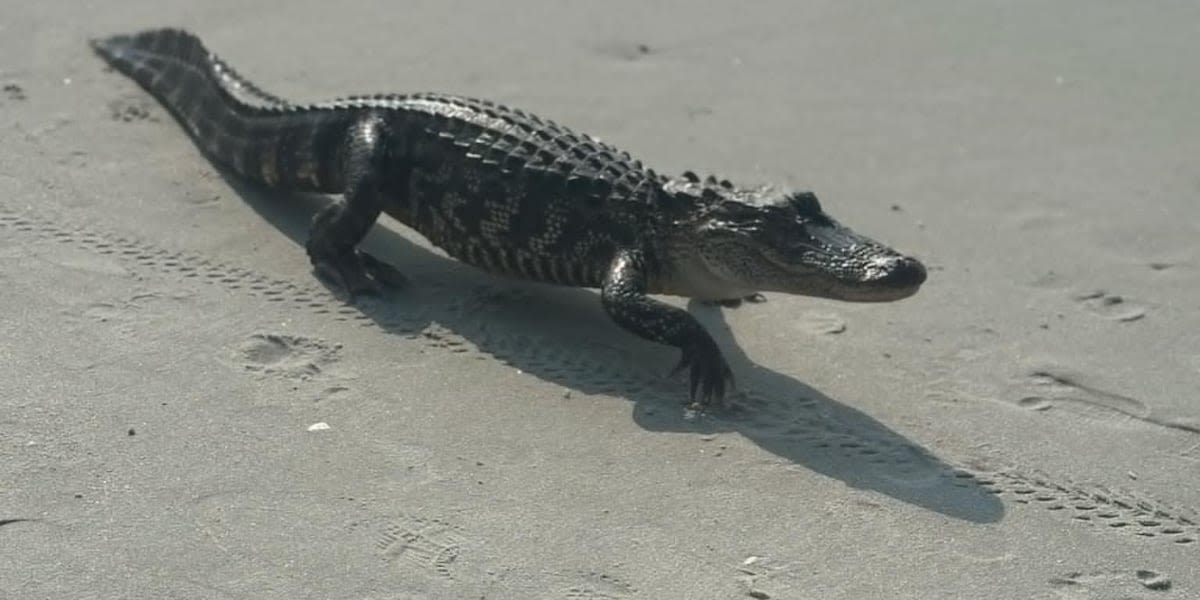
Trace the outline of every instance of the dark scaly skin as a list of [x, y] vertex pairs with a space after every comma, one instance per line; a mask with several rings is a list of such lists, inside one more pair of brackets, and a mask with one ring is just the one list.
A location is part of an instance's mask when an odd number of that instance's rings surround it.
[[603, 307], [618, 325], [642, 338], [679, 348], [683, 354], [677, 370], [688, 369], [692, 399], [704, 404], [722, 399], [733, 378], [719, 348], [699, 322], [685, 311], [649, 297], [652, 293], [685, 296], [728, 307], [761, 299], [760, 290], [859, 301], [894, 301], [914, 294], [926, 277], [921, 263], [844, 227], [825, 214], [813, 194], [766, 187], [746, 188], [687, 172], [675, 178], [659, 175], [623, 151], [539, 117], [489, 101], [442, 94], [359, 96], [302, 107], [262, 91], [205, 49], [196, 36], [171, 28], [93, 40], [92, 46], [109, 64], [139, 83], [171, 111], [211, 159], [249, 179], [277, 189], [341, 194], [342, 198], [315, 216], [306, 247], [316, 272], [351, 300], [400, 279], [399, 274], [356, 248], [382, 212], [415, 229], [453, 257], [493, 273], [541, 282], [600, 289]]

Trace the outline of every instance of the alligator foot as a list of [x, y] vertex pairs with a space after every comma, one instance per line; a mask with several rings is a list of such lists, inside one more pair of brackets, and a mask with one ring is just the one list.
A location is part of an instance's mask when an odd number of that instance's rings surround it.
[[321, 279], [348, 303], [353, 304], [361, 297], [380, 297], [386, 289], [401, 287], [406, 281], [403, 275], [393, 267], [364, 252], [353, 250], [347, 252], [311, 254], [313, 266], [317, 276]]
[[698, 335], [690, 342], [681, 346], [682, 354], [680, 361], [669, 374], [674, 377], [685, 369], [689, 369], [690, 397], [692, 404], [702, 406], [723, 405], [726, 389], [733, 390], [735, 386], [733, 375], [718, 346], [707, 334]]

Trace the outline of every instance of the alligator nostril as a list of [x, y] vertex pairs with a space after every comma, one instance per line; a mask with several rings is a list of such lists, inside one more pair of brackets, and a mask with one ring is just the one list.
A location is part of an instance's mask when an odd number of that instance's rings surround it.
[[877, 282], [898, 286], [913, 287], [921, 285], [926, 279], [927, 273], [923, 264], [914, 258], [903, 256], [891, 256], [884, 258], [879, 258], [874, 261], [874, 265], [878, 271], [879, 275]]
[[910, 257], [900, 257], [895, 262], [888, 279], [896, 282], [914, 286], [920, 285], [926, 280], [927, 272], [923, 264], [919, 261]]

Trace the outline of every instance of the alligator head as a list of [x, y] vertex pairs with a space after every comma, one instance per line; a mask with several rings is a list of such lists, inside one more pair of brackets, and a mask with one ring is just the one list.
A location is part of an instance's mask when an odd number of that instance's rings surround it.
[[681, 215], [670, 224], [664, 251], [664, 292], [709, 300], [735, 299], [761, 291], [786, 293], [858, 302], [892, 302], [915, 294], [927, 276], [922, 263], [841, 225], [823, 211], [814, 193], [781, 191], [768, 187], [744, 188], [710, 177], [703, 182], [691, 171], [678, 178], [665, 180], [662, 189], [673, 205], [689, 207], [674, 214]]

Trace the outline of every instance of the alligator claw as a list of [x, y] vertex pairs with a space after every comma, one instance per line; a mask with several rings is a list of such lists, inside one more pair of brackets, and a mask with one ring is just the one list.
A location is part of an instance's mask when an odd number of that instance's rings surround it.
[[352, 305], [358, 298], [366, 296], [373, 297], [381, 296], [385, 288], [397, 287], [403, 284], [404, 278], [396, 269], [364, 252], [353, 250], [348, 252], [324, 256], [314, 256], [312, 262], [318, 276], [326, 281]]
[[734, 383], [732, 372], [715, 342], [706, 335], [682, 347], [682, 355], [680, 361], [671, 371], [671, 376], [678, 374], [686, 368], [690, 369], [689, 376], [689, 397], [694, 405], [707, 406], [714, 404], [723, 405], [726, 389], [733, 389]]
[[407, 278], [397, 269], [391, 265], [378, 259], [371, 254], [359, 251], [358, 255], [361, 263], [364, 268], [373, 279], [384, 286], [391, 288], [398, 288], [407, 285]]

